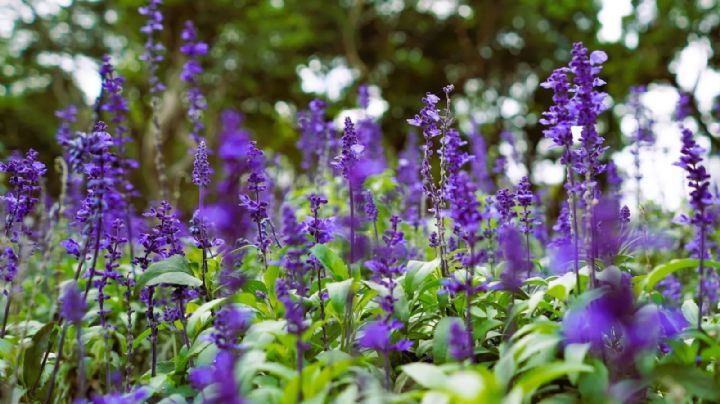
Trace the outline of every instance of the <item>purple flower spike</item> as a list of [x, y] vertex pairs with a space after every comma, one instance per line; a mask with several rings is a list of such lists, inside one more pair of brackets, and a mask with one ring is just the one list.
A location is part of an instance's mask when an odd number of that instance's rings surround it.
[[201, 140], [200, 134], [204, 128], [201, 117], [203, 111], [207, 109], [207, 104], [198, 82], [197, 78], [203, 71], [198, 57], [208, 54], [208, 45], [197, 39], [197, 31], [192, 21], [186, 21], [185, 26], [181, 34], [181, 38], [183, 42], [180, 51], [189, 58], [184, 65], [181, 75], [181, 79], [187, 83], [189, 87], [186, 96], [188, 104], [188, 109], [187, 114], [193, 126], [191, 134], [192, 139], [198, 144]]
[[64, 285], [62, 294], [60, 298], [61, 300], [61, 304], [60, 313], [63, 318], [76, 325], [81, 323], [86, 311], [86, 304], [80, 290], [74, 281], [69, 281]]
[[211, 176], [213, 172], [208, 161], [208, 156], [207, 147], [205, 141], [201, 140], [195, 152], [192, 176], [192, 182], [200, 188], [207, 188], [211, 180]]

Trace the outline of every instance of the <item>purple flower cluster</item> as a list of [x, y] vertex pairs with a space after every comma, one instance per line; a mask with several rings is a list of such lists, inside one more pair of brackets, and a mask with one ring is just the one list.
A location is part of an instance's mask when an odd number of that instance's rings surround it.
[[61, 302], [60, 311], [61, 317], [67, 321], [76, 325], [80, 324], [82, 321], [87, 309], [86, 303], [77, 284], [73, 281], [69, 281], [64, 285], [62, 294], [60, 298]]
[[140, 15], [147, 17], [147, 21], [140, 31], [147, 36], [145, 47], [145, 52], [141, 55], [140, 59], [148, 64], [149, 76], [150, 92], [153, 97], [157, 96], [166, 88], [160, 80], [158, 75], [159, 63], [164, 60], [165, 47], [155, 37], [163, 31], [163, 15], [159, 8], [163, 0], [149, 0], [147, 6], [143, 6], [138, 9]]
[[331, 122], [325, 120], [325, 115], [327, 104], [321, 100], [315, 99], [309, 103], [308, 110], [299, 112], [297, 121], [301, 136], [297, 144], [298, 149], [302, 152], [303, 158], [301, 167], [306, 170], [316, 169], [321, 175], [333, 146], [334, 129]]
[[[205, 140], [200, 140], [195, 152], [192, 176], [192, 182], [200, 189], [201, 197], [201, 202], [202, 200], [202, 190], [207, 189], [211, 181], [211, 176], [213, 172], [208, 161], [208, 152]], [[202, 209], [202, 202], [200, 203]]]
[[192, 21], [186, 21], [185, 26], [181, 34], [181, 38], [183, 42], [180, 51], [189, 58], [184, 65], [181, 75], [181, 79], [189, 84], [186, 97], [188, 104], [188, 116], [193, 126], [191, 134], [192, 139], [198, 144], [201, 140], [200, 134], [204, 128], [201, 117], [202, 112], [208, 108], [198, 83], [197, 76], [201, 74], [203, 70], [198, 58], [207, 54], [208, 50], [208, 45], [197, 38], [197, 31]]
[[0, 163], [0, 172], [6, 173], [10, 190], [0, 198], [5, 206], [5, 216], [4, 225], [5, 235], [12, 241], [17, 241], [19, 234], [24, 232], [23, 227], [25, 218], [32, 213], [38, 201], [40, 190], [40, 179], [47, 171], [45, 165], [37, 160], [38, 153], [31, 148], [23, 158], [17, 157], [10, 158], [6, 163]]
[[95, 281], [94, 285], [98, 292], [97, 300], [98, 304], [98, 315], [102, 328], [110, 328], [107, 322], [107, 316], [110, 311], [105, 308], [105, 302], [107, 298], [105, 294], [105, 288], [109, 283], [110, 279], [114, 281], [120, 286], [125, 282], [118, 270], [123, 253], [123, 249], [128, 240], [123, 234], [125, 233], [125, 225], [121, 219], [115, 219], [110, 230], [105, 236], [102, 242], [106, 251], [104, 255], [104, 269], [96, 273], [101, 277]]
[[233, 353], [222, 349], [216, 356], [214, 362], [211, 366], [204, 366], [193, 368], [189, 373], [188, 378], [191, 386], [196, 390], [201, 391], [210, 385], [215, 387], [211, 392], [203, 393], [203, 401], [210, 403], [243, 404], [248, 403], [240, 394], [234, 371], [237, 358]]
[[172, 206], [166, 201], [162, 201], [157, 208], [153, 207], [143, 214], [144, 217], [156, 219], [157, 223], [151, 228], [149, 232], [143, 233], [139, 238], [139, 243], [144, 247], [144, 256], [136, 257], [134, 264], [139, 265], [142, 269], [146, 269], [154, 260], [167, 258], [174, 255], [184, 255], [181, 242], [179, 237], [181, 229], [179, 220], [173, 212]]

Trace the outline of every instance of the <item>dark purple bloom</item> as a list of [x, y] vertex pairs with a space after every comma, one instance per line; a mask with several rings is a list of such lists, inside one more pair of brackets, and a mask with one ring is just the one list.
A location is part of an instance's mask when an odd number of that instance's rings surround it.
[[324, 244], [334, 239], [332, 234], [334, 227], [334, 223], [332, 218], [321, 219], [319, 216], [319, 210], [321, 206], [328, 203], [327, 199], [323, 196], [318, 194], [311, 194], [308, 198], [310, 203], [311, 215], [305, 218], [305, 231], [311, 236], [313, 241], [318, 244]]
[[402, 328], [402, 324], [398, 322], [388, 323], [382, 320], [378, 320], [369, 323], [361, 329], [358, 341], [359, 346], [363, 348], [375, 350], [381, 353], [388, 353], [392, 351], [406, 351], [412, 346], [412, 342], [404, 339], [394, 343], [392, 342], [391, 334], [393, 330]]
[[247, 331], [251, 323], [252, 317], [252, 312], [244, 309], [240, 309], [232, 305], [228, 305], [218, 312], [215, 319], [214, 326], [215, 331], [211, 335], [210, 339], [216, 344], [219, 349], [237, 353], [242, 352], [242, 346], [237, 343], [238, 338]]
[[674, 113], [674, 117], [676, 121], [681, 122], [687, 117], [691, 115], [692, 111], [691, 106], [692, 98], [691, 94], [684, 92], [680, 92], [678, 102]]
[[234, 371], [237, 358], [233, 353], [223, 350], [216, 355], [213, 365], [193, 368], [189, 373], [188, 378], [191, 386], [196, 390], [202, 390], [211, 385], [215, 388], [210, 392], [205, 392], [203, 398], [203, 402], [214, 403], [237, 404], [243, 404], [247, 402], [240, 394]]
[[81, 323], [86, 311], [86, 303], [77, 284], [73, 281], [68, 281], [63, 287], [63, 291], [60, 298], [61, 302], [60, 312], [62, 317], [69, 322], [77, 325]]
[[669, 275], [656, 284], [656, 287], [661, 293], [667, 302], [673, 305], [680, 304], [682, 297], [682, 284], [675, 275]]
[[384, 313], [384, 321], [389, 322], [394, 314], [394, 305], [396, 301], [394, 294], [397, 283], [395, 278], [405, 271], [405, 265], [400, 263], [400, 257], [402, 257], [402, 250], [404, 243], [404, 233], [399, 230], [398, 225], [401, 219], [394, 214], [390, 219], [391, 225], [390, 229], [386, 230], [383, 236], [384, 246], [377, 247], [374, 255], [374, 259], [366, 261], [365, 266], [372, 271], [372, 280], [388, 289], [386, 293], [380, 297], [380, 305]]
[[189, 59], [185, 62], [181, 75], [181, 79], [189, 84], [186, 97], [188, 104], [188, 116], [193, 126], [191, 136], [196, 143], [200, 142], [200, 134], [204, 127], [201, 117], [203, 111], [207, 109], [207, 105], [199, 85], [197, 78], [203, 71], [198, 58], [207, 54], [208, 50], [207, 44], [198, 40], [196, 29], [192, 21], [186, 21], [181, 37], [183, 44], [179, 50]]
[[58, 143], [61, 147], [65, 148], [72, 137], [71, 125], [76, 122], [77, 116], [77, 107], [73, 105], [69, 105], [66, 109], [56, 111], [55, 116], [59, 119], [61, 123], [56, 133], [56, 139]]
[[340, 171], [345, 179], [349, 181], [349, 186], [353, 187], [360, 184], [355, 183], [354, 180], [353, 171], [355, 164], [359, 159], [364, 150], [364, 146], [360, 144], [353, 122], [348, 116], [345, 120], [345, 125], [343, 135], [341, 141], [342, 146], [340, 154], [335, 159], [332, 164], [336, 168]]
[[192, 176], [192, 182], [200, 188], [207, 188], [211, 181], [212, 169], [208, 161], [208, 156], [207, 147], [205, 141], [201, 140], [195, 152]]
[[379, 212], [377, 207], [374, 201], [372, 192], [368, 190], [365, 194], [365, 212], [368, 220], [372, 222], [376, 222], [378, 218], [378, 214]]
[[631, 217], [629, 206], [625, 205], [620, 209], [619, 218], [622, 224], [628, 224], [630, 221]]
[[[12, 247], [8, 245], [1, 249], [0, 250], [0, 272], [4, 281], [9, 284], [13, 281], [17, 273], [19, 263], [19, 259]], [[3, 293], [7, 295], [9, 290], [5, 289], [4, 288]]]
[[531, 233], [535, 225], [538, 224], [538, 220], [535, 218], [532, 210], [532, 206], [535, 199], [535, 195], [530, 188], [530, 183], [528, 177], [524, 176], [520, 181], [517, 188], [516, 196], [517, 204], [521, 209], [519, 216], [520, 227], [520, 231], [526, 234]]
[[172, 206], [167, 201], [162, 201], [159, 207], [155, 208], [150, 208], [143, 216], [156, 219], [157, 223], [148, 232], [143, 234], [139, 237], [139, 241], [144, 249], [144, 256], [139, 256], [135, 258], [135, 263], [146, 269], [153, 260], [151, 257], [158, 259], [164, 259], [174, 255], [184, 255], [181, 242], [179, 237], [181, 229], [179, 220], [173, 212]]
[[499, 231], [498, 236], [498, 240], [506, 265], [500, 276], [500, 284], [502, 289], [512, 291], [518, 290], [522, 285], [525, 274], [528, 273], [529, 266], [527, 260], [523, 258], [525, 255], [522, 239], [520, 234], [514, 226], [504, 226]]
[[309, 103], [308, 110], [298, 113], [298, 127], [301, 133], [301, 137], [297, 144], [298, 149], [303, 153], [302, 168], [306, 170], [313, 169], [321, 170], [325, 169], [325, 164], [329, 163], [327, 159], [330, 151], [334, 149], [333, 139], [334, 133], [332, 122], [325, 121], [325, 115], [327, 104], [319, 99], [315, 99]]
[[6, 173], [10, 190], [4, 195], [0, 199], [5, 204], [5, 221], [4, 225], [5, 235], [13, 241], [17, 241], [19, 233], [25, 231], [23, 223], [25, 219], [33, 210], [38, 201], [40, 190], [39, 180], [47, 171], [45, 165], [37, 160], [38, 153], [31, 148], [23, 158], [12, 158], [8, 161], [0, 164], [0, 172]]
[[105, 261], [103, 270], [96, 272], [101, 277], [96, 280], [94, 285], [98, 291], [97, 302], [98, 300], [98, 312], [101, 326], [105, 328], [111, 327], [107, 323], [107, 315], [110, 311], [105, 308], [105, 302], [107, 298], [105, 294], [105, 288], [108, 284], [110, 280], [117, 282], [120, 287], [124, 279], [118, 271], [120, 264], [119, 262], [122, 256], [124, 246], [128, 240], [123, 235], [125, 232], [125, 226], [123, 220], [119, 219], [115, 219], [110, 230], [105, 236], [103, 241], [106, 251], [104, 255]]
[[495, 195], [495, 206], [500, 217], [499, 222], [500, 226], [512, 225], [512, 219], [517, 216], [515, 209], [516, 202], [514, 193], [508, 189], [504, 188], [497, 191]]
[[367, 110], [367, 109], [369, 105], [369, 88], [367, 84], [361, 84], [358, 88], [358, 103], [361, 108]]
[[158, 77], [158, 63], [164, 60], [165, 47], [161, 43], [157, 41], [156, 34], [159, 34], [163, 29], [163, 15], [159, 8], [163, 0], [149, 0], [147, 6], [140, 7], [138, 10], [140, 15], [147, 17], [145, 25], [141, 28], [141, 32], [145, 34], [147, 38], [145, 45], [145, 52], [141, 55], [140, 59], [148, 64], [150, 91], [154, 97], [158, 96], [160, 92], [164, 91], [165, 87]]
[[115, 140], [118, 147], [123, 148], [125, 143], [131, 140], [124, 136], [128, 129], [125, 125], [126, 118], [129, 111], [128, 101], [122, 95], [125, 79], [120, 75], [116, 73], [111, 63], [111, 59], [108, 54], [103, 57], [103, 64], [100, 71], [102, 82], [102, 89], [107, 98], [101, 105], [102, 110], [112, 113], [113, 115], [109, 122], [115, 126], [114, 130], [116, 134]]
[[78, 260], [80, 257], [81, 253], [80, 249], [80, 245], [74, 240], [70, 238], [71, 239], [67, 239], [60, 241], [60, 245], [64, 248], [67, 254], [70, 255], [75, 256]]
[[474, 157], [471, 162], [471, 170], [474, 180], [483, 191], [488, 193], [493, 191], [494, 187], [489, 175], [488, 166], [487, 146], [483, 135], [480, 131], [477, 123], [471, 117], [471, 127], [472, 129], [469, 135], [473, 157]]
[[95, 396], [91, 399], [92, 404], [138, 404], [143, 402], [148, 399], [152, 395], [150, 390], [146, 387], [140, 387], [128, 393], [112, 393], [102, 396]]
[[473, 355], [473, 347], [467, 342], [473, 339], [467, 337], [467, 332], [463, 327], [460, 321], [454, 321], [451, 325], [450, 329], [449, 350], [452, 357], [459, 361], [463, 361], [472, 357]]

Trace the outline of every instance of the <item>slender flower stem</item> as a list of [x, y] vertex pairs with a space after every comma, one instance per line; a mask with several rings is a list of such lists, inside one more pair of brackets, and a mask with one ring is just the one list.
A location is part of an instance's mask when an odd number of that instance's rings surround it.
[[[82, 329], [81, 325], [76, 327], [78, 350], [78, 385], [79, 385], [77, 397], [81, 399], [85, 397], [86, 385], [86, 379], [84, 365], [84, 355], [82, 339]], [[109, 368], [109, 362], [106, 361], [106, 372]], [[109, 376], [107, 372], [106, 374], [109, 381]], [[107, 388], [109, 389], [109, 384]]]
[[157, 358], [157, 347], [158, 331], [156, 322], [155, 318], [153, 297], [155, 288], [151, 286], [148, 289], [148, 303], [147, 316], [149, 324], [151, 328], [151, 344], [152, 348], [151, 371], [151, 375], [152, 377], [156, 376]]
[[[580, 276], [579, 269], [579, 234], [578, 217], [575, 193], [575, 183], [571, 160], [567, 164], [567, 173], [569, 184], [570, 184], [568, 194], [569, 201], [571, 212], [573, 232], [573, 247], [574, 269], [576, 277], [576, 294], [580, 296], [581, 290]], [[570, 146], [566, 146], [566, 155], [571, 156]]]
[[[702, 331], [702, 326], [704, 291], [704, 269], [705, 247], [705, 225], [703, 224], [700, 228], [700, 240], [699, 273], [699, 286], [698, 309], [698, 315], [697, 326], [698, 330]], [[704, 209], [700, 210], [700, 216], [704, 215]]]
[[96, 235], [94, 249], [93, 258], [90, 269], [90, 273], [85, 289], [83, 300], [87, 302], [87, 297], [90, 289], [92, 286], [93, 279], [95, 275], [96, 269], [97, 260], [100, 248], [100, 244], [102, 228], [103, 224], [102, 216], [100, 211], [98, 215], [96, 229]]
[[59, 345], [52, 374], [49, 381], [48, 388], [44, 402], [46, 404], [52, 402], [53, 395], [55, 383], [56, 378], [59, 370], [60, 364], [62, 360], [63, 347], [65, 340], [66, 335], [69, 325], [65, 324], [63, 327], [60, 338]]
[[385, 351], [383, 354], [384, 370], [385, 376], [384, 385], [385, 389], [389, 391], [391, 386], [391, 380], [390, 376], [391, 370], [390, 363], [389, 352]]
[[[465, 323], [468, 342], [468, 346], [471, 352], [474, 352], [474, 345], [473, 330], [471, 310], [472, 304], [471, 305], [472, 297], [472, 284], [474, 276], [474, 265], [472, 264], [466, 268], [466, 310], [465, 317], [466, 315]], [[474, 252], [474, 245], [469, 245], [470, 253], [470, 261], [473, 262]], [[474, 355], [471, 355], [471, 361], [474, 361]]]

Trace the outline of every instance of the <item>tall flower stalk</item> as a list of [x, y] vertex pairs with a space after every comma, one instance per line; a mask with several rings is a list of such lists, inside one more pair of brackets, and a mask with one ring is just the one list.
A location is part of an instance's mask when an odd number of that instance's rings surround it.
[[525, 236], [527, 266], [527, 275], [530, 276], [533, 267], [531, 257], [530, 235], [537, 222], [533, 212], [532, 207], [535, 196], [530, 187], [530, 183], [528, 177], [523, 177], [518, 186], [516, 194], [517, 204], [520, 206], [521, 210], [519, 214], [520, 230]]
[[240, 206], [246, 209], [256, 226], [256, 246], [260, 252], [264, 268], [267, 269], [268, 265], [267, 256], [269, 248], [271, 244], [271, 239], [267, 231], [269, 223], [269, 219], [267, 211], [269, 203], [261, 198], [262, 194], [267, 188], [267, 179], [265, 175], [264, 168], [265, 163], [264, 154], [257, 146], [255, 142], [251, 142], [248, 153], [248, 158], [251, 162], [252, 170], [247, 179], [248, 187], [248, 193], [240, 195]]
[[[150, 231], [141, 235], [139, 240], [144, 249], [144, 255], [136, 257], [135, 263], [145, 270], [149, 267], [153, 259], [165, 259], [174, 255], [184, 255], [178, 235], [180, 231], [180, 222], [172, 211], [172, 206], [163, 200], [158, 208], [152, 208], [143, 215], [146, 217], [155, 218], [157, 222]], [[148, 286], [141, 291], [141, 300], [147, 305], [146, 318], [151, 331], [150, 339], [152, 348], [151, 367], [151, 375], [156, 376], [158, 331], [159, 321], [155, 312], [156, 301], [155, 286]]]
[[435, 217], [436, 232], [431, 235], [431, 244], [436, 245], [440, 256], [442, 276], [447, 277], [449, 273], [447, 261], [447, 243], [445, 239], [445, 226], [443, 214], [445, 207], [445, 201], [443, 193], [445, 187], [446, 169], [443, 160], [443, 149], [442, 142], [439, 153], [441, 158], [440, 167], [440, 182], [436, 184], [431, 171], [431, 161], [434, 150], [433, 139], [439, 136], [444, 137], [452, 122], [450, 111], [450, 94], [454, 89], [451, 84], [443, 88], [446, 97], [446, 107], [442, 115], [436, 106], [441, 99], [434, 94], [428, 93], [422, 99], [424, 106], [415, 117], [407, 120], [410, 125], [422, 128], [425, 142], [423, 146], [423, 157], [420, 171], [425, 194], [431, 205], [430, 211]]
[[577, 156], [575, 168], [578, 175], [584, 177], [582, 188], [585, 207], [585, 224], [584, 229], [586, 241], [586, 258], [590, 267], [590, 280], [593, 287], [596, 283], [596, 264], [593, 246], [596, 235], [593, 208], [596, 203], [599, 191], [597, 184], [597, 176], [605, 171], [605, 167], [600, 160], [607, 147], [603, 146], [604, 140], [597, 132], [596, 123], [599, 114], [607, 108], [603, 105], [606, 94], [594, 89], [605, 84], [598, 76], [603, 64], [607, 59], [607, 55], [601, 51], [595, 51], [589, 54], [588, 49], [578, 42], [573, 45], [570, 69], [574, 75], [574, 96], [572, 102], [576, 116], [576, 124], [581, 127], [580, 140], [580, 146], [576, 152]]
[[154, 130], [154, 137], [153, 142], [155, 154], [155, 162], [160, 190], [160, 195], [162, 200], [168, 200], [168, 182], [164, 157], [162, 149], [163, 141], [163, 137], [159, 118], [160, 98], [161, 93], [165, 90], [165, 86], [161, 81], [158, 74], [159, 68], [159, 63], [164, 60], [165, 47], [159, 41], [157, 37], [163, 30], [163, 15], [160, 9], [163, 0], [149, 0], [147, 5], [139, 8], [139, 14], [148, 18], [145, 24], [141, 29], [141, 32], [146, 35], [145, 51], [139, 58], [147, 64], [148, 75], [148, 79], [150, 87], [152, 116], [152, 122]]
[[[311, 216], [306, 220], [305, 227], [308, 234], [311, 238], [310, 246], [317, 244], [324, 244], [330, 241], [332, 238], [329, 231], [331, 222], [329, 219], [321, 219], [319, 216], [319, 211], [323, 205], [328, 203], [327, 199], [323, 196], [318, 194], [311, 194], [308, 198], [310, 204]], [[312, 257], [308, 260], [312, 266], [315, 275], [318, 292], [320, 313], [320, 318], [323, 324], [322, 327], [323, 343], [326, 350], [329, 348], [327, 334], [327, 326], [325, 323], [326, 318], [325, 307], [326, 294], [321, 281], [325, 277], [324, 268], [316, 258]], [[288, 223], [291, 223], [291, 216], [286, 216]]]
[[680, 160], [674, 164], [686, 170], [688, 185], [691, 189], [689, 205], [693, 210], [692, 216], [681, 215], [680, 223], [692, 224], [695, 228], [695, 238], [688, 247], [699, 260], [698, 305], [699, 310], [697, 328], [702, 330], [702, 318], [705, 293], [705, 260], [709, 258], [709, 253], [707, 247], [707, 232], [714, 222], [714, 213], [711, 207], [713, 203], [713, 197], [709, 190], [710, 176], [703, 164], [702, 166], [704, 149], [694, 140], [692, 130], [682, 128], [682, 146]]
[[23, 158], [11, 158], [7, 163], [0, 163], [0, 172], [7, 173], [10, 189], [4, 196], [0, 196], [0, 200], [5, 206], [4, 237], [8, 241], [0, 252], [0, 270], [7, 287], [2, 291], [7, 297], [0, 333], [0, 338], [5, 336], [6, 329], [14, 290], [14, 284], [20, 263], [21, 251], [20, 236], [27, 235], [28, 229], [24, 226], [25, 218], [33, 212], [38, 200], [40, 189], [40, 179], [47, 171], [45, 165], [37, 160], [37, 151], [30, 149]]
[[575, 176], [575, 155], [573, 147], [573, 135], [571, 130], [573, 123], [573, 112], [570, 97], [570, 84], [568, 78], [569, 68], [563, 67], [553, 71], [552, 75], [540, 86], [553, 89], [553, 104], [549, 110], [543, 113], [543, 117], [539, 122], [549, 127], [543, 131], [546, 138], [552, 139], [555, 144], [563, 149], [560, 161], [565, 167], [566, 179], [564, 186], [567, 192], [568, 202], [569, 207], [567, 211], [569, 217], [573, 262], [573, 267], [576, 278], [577, 293], [581, 293], [580, 284], [579, 262], [580, 256], [579, 238], [580, 240], [577, 196], [578, 192]]
[[208, 161], [208, 156], [206, 144], [204, 140], [200, 140], [195, 153], [194, 164], [192, 175], [192, 181], [198, 188], [198, 207], [193, 216], [191, 223], [191, 233], [197, 247], [201, 249], [202, 253], [202, 284], [203, 294], [207, 302], [211, 300], [206, 280], [208, 269], [208, 251], [211, 246], [208, 234], [208, 230], [204, 215], [204, 199], [205, 193], [211, 181], [212, 169]]
[[187, 92], [186, 97], [188, 104], [187, 114], [192, 124], [191, 138], [196, 144], [201, 142], [201, 133], [204, 129], [204, 125], [201, 118], [202, 112], [208, 107], [198, 83], [197, 76], [203, 71], [198, 57], [208, 54], [208, 45], [197, 38], [197, 31], [192, 21], [186, 21], [185, 26], [181, 34], [181, 38], [183, 42], [180, 50], [188, 59], [183, 66], [181, 77], [189, 86]]

